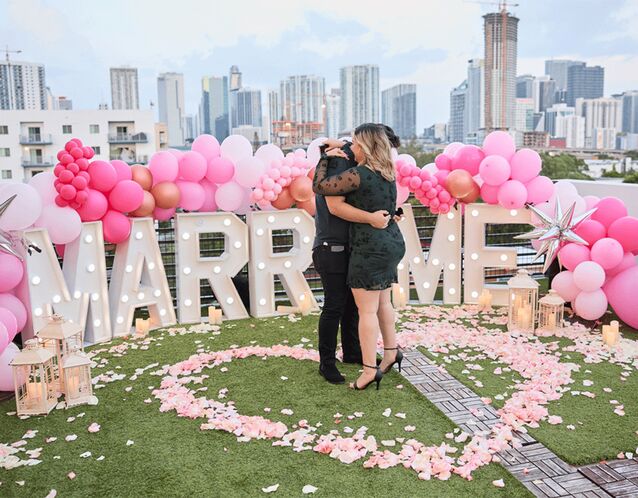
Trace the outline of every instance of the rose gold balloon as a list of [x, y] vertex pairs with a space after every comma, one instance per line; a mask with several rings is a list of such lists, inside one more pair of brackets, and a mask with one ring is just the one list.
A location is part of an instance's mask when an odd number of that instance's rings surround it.
[[146, 191], [150, 191], [152, 184], [152, 174], [149, 169], [141, 165], [133, 165], [131, 168], [132, 180], [139, 184]]
[[176, 184], [172, 182], [161, 182], [152, 187], [151, 193], [155, 199], [156, 208], [157, 207], [164, 209], [176, 208], [178, 206], [180, 199], [180, 192]]
[[296, 206], [301, 209], [303, 209], [307, 212], [312, 216], [315, 216], [316, 210], [316, 198], [314, 197], [309, 200], [304, 202], [297, 202]]
[[151, 193], [145, 190], [143, 193], [144, 194], [143, 201], [140, 207], [136, 210], [128, 214], [133, 217], [144, 217], [151, 216], [155, 207], [155, 199]]
[[460, 199], [472, 192], [475, 183], [471, 175], [468, 171], [461, 169], [457, 169], [449, 173], [446, 179], [445, 184], [446, 188], [454, 198]]
[[309, 200], [313, 197], [312, 180], [306, 176], [299, 176], [292, 181], [289, 187], [290, 193], [294, 199], [298, 202], [304, 202]]
[[275, 201], [272, 201], [272, 206], [280, 210], [287, 209], [291, 207], [295, 202], [294, 198], [290, 194], [289, 188], [284, 188], [280, 193]]
[[311, 180], [315, 180], [314, 179], [316, 168], [312, 168], [308, 173], [307, 175]]
[[477, 183], [473, 181], [473, 187], [471, 191], [467, 194], [461, 198], [458, 198], [458, 201], [467, 204], [475, 202], [480, 196], [480, 189]]

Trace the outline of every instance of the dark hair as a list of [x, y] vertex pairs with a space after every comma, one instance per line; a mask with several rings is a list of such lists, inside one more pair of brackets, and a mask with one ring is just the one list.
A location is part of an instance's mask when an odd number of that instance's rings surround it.
[[399, 148], [401, 144], [400, 139], [395, 133], [393, 129], [390, 127], [384, 124], [380, 124], [381, 127], [384, 131], [385, 132], [389, 142], [391, 146], [395, 148]]

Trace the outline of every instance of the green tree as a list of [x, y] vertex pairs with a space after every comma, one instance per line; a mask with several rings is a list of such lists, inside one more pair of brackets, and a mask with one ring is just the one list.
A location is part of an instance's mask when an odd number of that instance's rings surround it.
[[624, 177], [623, 183], [628, 183], [637, 184], [638, 182], [638, 172], [632, 172]]
[[581, 159], [579, 159], [572, 155], [568, 154], [551, 155], [547, 153], [540, 153], [543, 164], [541, 174], [552, 179], [572, 179], [593, 180], [586, 172], [588, 169], [587, 164]]
[[610, 178], [622, 178], [626, 175], [617, 171], [616, 166], [615, 164], [614, 164], [611, 171], [606, 171], [608, 170], [604, 169], [603, 168], [601, 176], [603, 177]]
[[411, 140], [409, 141], [403, 142], [401, 146], [398, 150], [398, 154], [408, 154], [412, 156], [415, 160], [417, 165], [420, 167], [435, 161], [433, 160], [440, 151], [433, 152], [431, 153], [423, 151], [422, 147], [418, 143], [416, 140]]

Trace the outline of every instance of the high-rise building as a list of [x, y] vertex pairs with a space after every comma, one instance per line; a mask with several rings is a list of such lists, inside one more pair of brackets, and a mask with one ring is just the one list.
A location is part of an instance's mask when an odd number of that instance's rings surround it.
[[375, 65], [357, 65], [340, 68], [341, 115], [341, 131], [350, 130], [363, 123], [379, 121], [379, 68]]
[[[608, 138], [609, 130], [614, 130], [614, 133], [618, 133], [622, 127], [622, 100], [613, 98], [584, 99], [580, 98], [576, 100], [576, 115], [581, 116], [585, 119], [585, 147], [589, 147], [598, 148], [595, 143], [603, 143], [608, 146], [610, 142]], [[598, 132], [595, 130], [606, 130]]]
[[589, 99], [602, 97], [604, 93], [604, 68], [600, 66], [592, 66], [588, 67], [584, 62], [569, 66], [568, 70], [567, 85], [567, 104], [574, 107], [576, 99], [581, 98], [585, 98]]
[[281, 112], [283, 119], [297, 123], [324, 123], [325, 99], [325, 80], [323, 77], [310, 75], [295, 75], [287, 78], [280, 83]]
[[112, 101], [112, 109], [116, 110], [131, 109], [139, 109], [138, 74], [137, 68], [125, 67], [110, 68], [111, 95]]
[[517, 40], [517, 29], [519, 19], [511, 14], [503, 7], [501, 12], [484, 14], [485, 88], [485, 127], [487, 131], [498, 129], [514, 129], [516, 108], [515, 102], [516, 96]]
[[229, 100], [228, 77], [224, 76], [220, 77], [211, 76], [202, 78], [202, 94], [200, 106], [200, 125], [203, 133], [214, 135], [221, 143], [229, 134]]
[[614, 128], [594, 128], [590, 140], [591, 146], [588, 145], [588, 137], [585, 138], [585, 147], [591, 147], [597, 150], [611, 150], [616, 149], [616, 141], [618, 130]]
[[57, 109], [62, 110], [66, 110], [68, 111], [73, 109], [73, 104], [72, 99], [70, 99], [64, 96], [59, 96], [61, 97], [57, 97]]
[[516, 98], [533, 98], [533, 84], [535, 79], [534, 75], [526, 74], [525, 75], [517, 76], [516, 81]]
[[622, 99], [622, 132], [634, 134], [638, 133], [638, 90], [624, 92], [621, 97]]
[[234, 91], [240, 89], [242, 86], [242, 74], [239, 70], [238, 66], [234, 65], [230, 67], [229, 84], [229, 91]]
[[252, 90], [246, 86], [231, 92], [231, 104], [233, 128], [237, 128], [241, 126], [245, 126], [262, 127], [262, 121], [261, 90]]
[[47, 97], [44, 65], [40, 64], [24, 62], [2, 61], [0, 64], [0, 110], [47, 110]]
[[534, 102], [532, 98], [516, 98], [516, 121], [515, 130], [523, 132], [534, 130]]
[[342, 130], [340, 129], [341, 101], [340, 90], [337, 88], [333, 88], [326, 98], [326, 136], [330, 138], [337, 138]]
[[555, 137], [565, 137], [565, 146], [568, 148], [583, 148], [585, 145], [585, 120], [582, 116], [578, 116], [574, 114], [568, 115], [557, 115], [555, 121]]
[[168, 72], [160, 74], [158, 78], [158, 98], [159, 118], [160, 122], [166, 123], [168, 132], [168, 146], [180, 146], [184, 145], [184, 88], [183, 74], [179, 73]]
[[[566, 137], [562, 134], [564, 130], [563, 128], [559, 128], [557, 122], [559, 118], [563, 118], [575, 115], [575, 108], [567, 106], [566, 104], [555, 104], [545, 111], [544, 131], [548, 131], [551, 137]], [[584, 117], [583, 119], [583, 138], [584, 136]]]
[[408, 139], [416, 137], [416, 84], [400, 84], [387, 89], [382, 92], [382, 122], [391, 127], [398, 136], [404, 139]]
[[185, 115], [184, 118], [184, 135], [185, 141], [192, 141], [196, 138], [197, 134], [195, 117], [192, 115]]
[[450, 92], [450, 120], [448, 124], [448, 142], [462, 142], [465, 140], [466, 132], [466, 118], [467, 114], [465, 110], [467, 98], [467, 93], [468, 87], [466, 79], [457, 87]]
[[586, 64], [584, 62], [571, 60], [545, 60], [545, 74], [556, 82], [557, 91], [566, 91], [568, 87], [568, 71], [571, 66]]
[[242, 74], [239, 70], [238, 66], [234, 65], [230, 67], [228, 83], [229, 99], [229, 131], [234, 127], [238, 127], [238, 123], [234, 122], [234, 118], [237, 114], [237, 109], [234, 107], [237, 102], [236, 92], [242, 88]]
[[541, 76], [534, 79], [532, 89], [532, 97], [534, 101], [535, 112], [545, 112], [547, 108], [553, 106], [555, 102], [556, 92], [556, 82], [548, 76]]
[[270, 142], [275, 143], [275, 139], [273, 135], [273, 122], [278, 121], [282, 119], [279, 91], [277, 90], [270, 90], [268, 93], [268, 119], [265, 127], [266, 136], [270, 137]]
[[472, 59], [468, 61], [468, 68], [467, 81], [468, 85], [466, 107], [466, 122], [467, 126], [466, 133], [468, 136], [465, 141], [469, 143], [473, 141], [479, 130], [485, 128], [485, 94], [484, 61], [481, 59]]

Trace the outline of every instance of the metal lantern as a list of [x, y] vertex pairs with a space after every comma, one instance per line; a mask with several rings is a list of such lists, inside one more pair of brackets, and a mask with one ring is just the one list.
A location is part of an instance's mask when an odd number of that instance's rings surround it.
[[538, 328], [547, 331], [552, 331], [562, 328], [565, 302], [555, 290], [549, 290], [548, 294], [539, 300], [538, 323]]
[[66, 407], [89, 403], [92, 396], [91, 367], [91, 361], [86, 355], [78, 349], [73, 349], [64, 357], [62, 365], [62, 374], [64, 378]]
[[53, 361], [54, 355], [50, 350], [43, 348], [37, 339], [31, 339], [25, 342], [25, 348], [15, 356], [11, 363], [13, 370], [16, 404], [18, 415], [46, 415], [56, 406], [58, 394], [56, 386]]
[[539, 284], [529, 276], [528, 271], [520, 269], [508, 282], [509, 296], [508, 323], [508, 330], [515, 330], [534, 331], [538, 297], [538, 290]]
[[55, 376], [59, 392], [64, 392], [64, 383], [60, 368], [64, 357], [72, 348], [83, 349], [83, 329], [79, 325], [67, 321], [59, 315], [53, 315], [46, 318], [46, 325], [41, 329], [37, 333], [38, 338], [42, 340], [45, 348], [50, 350], [55, 355], [54, 365]]

